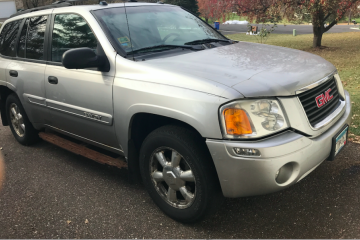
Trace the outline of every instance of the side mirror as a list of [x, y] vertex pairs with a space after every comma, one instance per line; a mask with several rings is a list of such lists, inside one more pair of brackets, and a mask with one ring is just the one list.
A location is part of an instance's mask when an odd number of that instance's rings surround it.
[[72, 49], [65, 52], [62, 57], [62, 63], [65, 68], [70, 69], [76, 69], [95, 68], [102, 68], [105, 64], [106, 63], [105, 59], [95, 54], [95, 52], [89, 48], [75, 48], [77, 49]]

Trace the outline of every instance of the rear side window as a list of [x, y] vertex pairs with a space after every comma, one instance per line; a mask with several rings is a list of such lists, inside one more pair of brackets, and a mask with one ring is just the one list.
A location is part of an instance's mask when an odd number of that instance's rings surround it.
[[16, 40], [19, 30], [20, 25], [22, 20], [17, 20], [19, 21], [14, 21], [6, 24], [1, 32], [0, 37], [0, 54], [4, 56], [14, 57], [16, 56], [15, 47], [16, 43], [15, 45]]
[[62, 57], [63, 53], [71, 49], [78, 48], [86, 47], [90, 48], [96, 52], [98, 42], [96, 38], [91, 29], [87, 23], [81, 16], [74, 14], [61, 14], [55, 16], [54, 25], [52, 36], [52, 62], [61, 62]]
[[26, 44], [26, 58], [30, 59], [43, 60], [44, 58], [44, 43], [46, 26], [47, 20], [47, 16], [38, 16], [40, 17], [36, 17], [30, 18], [30, 20], [28, 26], [28, 30]]
[[44, 45], [45, 33], [47, 21], [47, 16], [37, 16], [39, 17], [34, 17], [27, 19], [24, 25], [20, 35], [18, 49], [18, 57], [30, 59], [40, 60], [44, 60]]

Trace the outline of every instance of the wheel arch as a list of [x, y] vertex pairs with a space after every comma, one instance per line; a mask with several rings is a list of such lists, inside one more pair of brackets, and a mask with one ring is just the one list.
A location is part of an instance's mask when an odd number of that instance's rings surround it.
[[176, 125], [181, 126], [190, 130], [196, 133], [199, 137], [199, 139], [203, 139], [204, 146], [205, 144], [206, 138], [202, 136], [198, 130], [194, 127], [188, 123], [183, 121], [166, 116], [143, 112], [133, 114], [129, 123], [128, 134], [128, 159], [129, 171], [131, 180], [135, 181], [139, 181], [141, 178], [140, 174], [139, 161], [139, 153], [143, 142], [148, 135], [154, 130], [163, 126], [170, 125]]

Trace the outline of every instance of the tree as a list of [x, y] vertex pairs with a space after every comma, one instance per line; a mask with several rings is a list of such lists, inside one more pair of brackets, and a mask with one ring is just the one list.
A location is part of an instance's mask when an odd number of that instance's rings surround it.
[[[322, 38], [324, 33], [330, 30], [344, 15], [348, 10], [352, 8], [356, 9], [360, 4], [360, 0], [230, 0], [209, 0], [212, 7], [211, 14], [215, 14], [225, 16], [225, 14], [235, 10], [239, 15], [247, 16], [249, 21], [264, 22], [268, 19], [275, 19], [282, 16], [291, 21], [295, 21], [300, 16], [306, 14], [310, 15], [313, 27], [313, 32], [314, 36], [313, 41], [313, 47], [321, 47]], [[328, 22], [330, 23], [326, 26], [324, 25]]]
[[211, 12], [212, 6], [211, 8], [210, 0], [198, 0], [198, 4], [200, 16], [204, 18], [207, 23], [208, 23], [209, 18], [213, 17], [211, 16]]
[[40, 6], [41, 2], [40, 4], [39, 0], [24, 0], [24, 7], [25, 5], [27, 9], [34, 8]]
[[[295, 13], [300, 12], [303, 8], [311, 15], [312, 21], [314, 38], [313, 39], [313, 48], [320, 47], [322, 42], [323, 34], [331, 29], [335, 25], [336, 25], [341, 18], [348, 12], [348, 10], [360, 4], [360, 0], [307, 0], [302, 4], [298, 4], [291, 6], [289, 13], [287, 15], [290, 20], [291, 18], [291, 12]], [[328, 23], [328, 25], [325, 24]]]
[[188, 10], [197, 15], [199, 15], [199, 10], [197, 0], [165, 0], [167, 1], [163, 1], [167, 4], [171, 4], [180, 6]]

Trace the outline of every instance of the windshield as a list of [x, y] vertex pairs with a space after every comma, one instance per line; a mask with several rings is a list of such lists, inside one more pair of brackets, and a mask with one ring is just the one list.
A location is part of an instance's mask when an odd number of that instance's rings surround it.
[[[95, 15], [115, 43], [127, 53], [145, 48], [162, 45], [184, 45], [198, 40], [211, 39], [227, 40], [222, 35], [217, 32], [198, 18], [190, 13], [178, 7], [170, 6], [140, 6], [136, 7], [126, 7], [127, 19], [124, 8], [111, 8], [94, 11]], [[129, 26], [126, 24], [128, 19]]]

